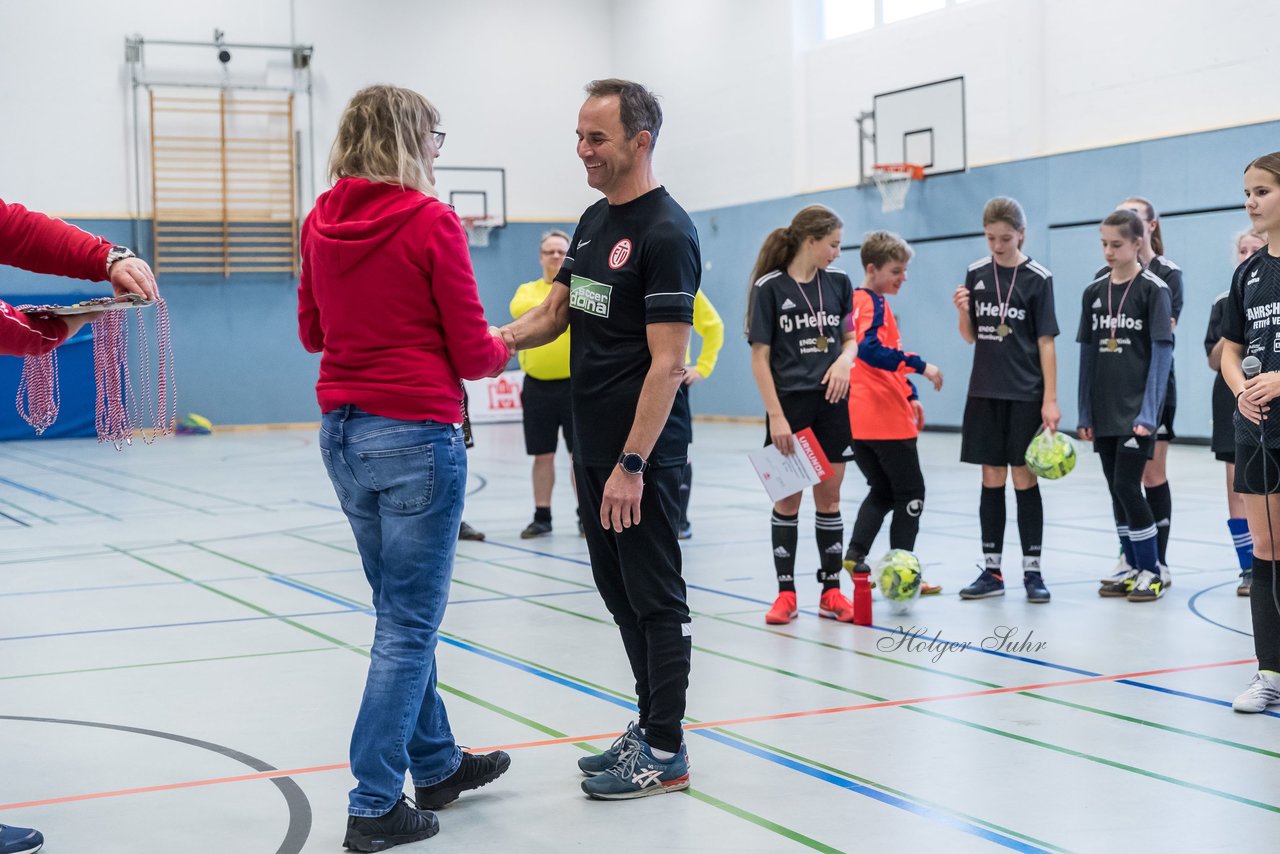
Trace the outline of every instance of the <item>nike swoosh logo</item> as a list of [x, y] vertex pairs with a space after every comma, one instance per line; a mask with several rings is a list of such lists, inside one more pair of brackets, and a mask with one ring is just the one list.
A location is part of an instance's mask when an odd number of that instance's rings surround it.
[[583, 246], [587, 245], [591, 242], [593, 242], [591, 240], [587, 240], [585, 241], [580, 241], [577, 248], [580, 250]]

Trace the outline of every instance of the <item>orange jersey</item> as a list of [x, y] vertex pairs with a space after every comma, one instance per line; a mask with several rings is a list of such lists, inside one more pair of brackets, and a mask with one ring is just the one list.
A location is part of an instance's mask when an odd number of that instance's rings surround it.
[[906, 375], [924, 372], [926, 363], [919, 355], [902, 351], [900, 334], [894, 317], [884, 297], [866, 288], [854, 290], [851, 324], [858, 346], [857, 358], [852, 368], [849, 398], [850, 419], [852, 438], [862, 440], [887, 440], [915, 438], [918, 432], [910, 401], [916, 398], [915, 390]]

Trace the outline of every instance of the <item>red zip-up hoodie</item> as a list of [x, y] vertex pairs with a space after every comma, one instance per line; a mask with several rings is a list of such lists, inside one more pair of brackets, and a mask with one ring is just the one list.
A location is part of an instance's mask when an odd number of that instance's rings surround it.
[[492, 373], [509, 360], [505, 346], [490, 334], [479, 299], [465, 234], [458, 217], [448, 205], [419, 191], [357, 178], [344, 178], [319, 198], [301, 231], [302, 270], [299, 289], [299, 336], [307, 351], [322, 353], [317, 399], [324, 413], [349, 403], [376, 415], [405, 420], [432, 420], [454, 424], [462, 420], [460, 378], [479, 379]]
[[[53, 274], [96, 281], [106, 281], [106, 260], [111, 244], [102, 237], [96, 237], [70, 224], [27, 209], [19, 204], [7, 204], [0, 199], [0, 263], [39, 273]], [[33, 318], [16, 311], [7, 303], [0, 301], [0, 354], [25, 356], [42, 354], [56, 348], [67, 336], [67, 324], [59, 318]]]

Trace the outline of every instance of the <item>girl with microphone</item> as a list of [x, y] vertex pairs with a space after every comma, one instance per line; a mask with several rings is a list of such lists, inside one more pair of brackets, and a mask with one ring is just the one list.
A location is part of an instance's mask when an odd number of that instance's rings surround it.
[[[1253, 540], [1253, 577], [1250, 595], [1253, 635], [1259, 670], [1245, 691], [1233, 700], [1233, 710], [1255, 714], [1280, 701], [1280, 604], [1276, 603], [1275, 584], [1276, 561], [1275, 530], [1280, 527], [1280, 504], [1273, 510], [1269, 495], [1280, 491], [1280, 430], [1270, 423], [1274, 401], [1280, 394], [1280, 246], [1274, 240], [1241, 263], [1234, 275], [1223, 318], [1222, 376], [1238, 402], [1235, 420], [1236, 452], [1235, 490], [1244, 496], [1245, 510]], [[1280, 235], [1280, 151], [1257, 158], [1246, 167], [1244, 178], [1245, 208], [1256, 231]]]

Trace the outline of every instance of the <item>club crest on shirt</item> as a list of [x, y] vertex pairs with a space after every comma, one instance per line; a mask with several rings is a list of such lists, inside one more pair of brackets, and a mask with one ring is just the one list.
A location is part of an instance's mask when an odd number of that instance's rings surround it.
[[632, 250], [632, 244], [631, 240], [627, 238], [623, 238], [615, 244], [610, 253], [608, 260], [608, 264], [610, 268], [616, 270], [621, 268], [627, 262]]
[[610, 310], [612, 286], [601, 283], [579, 275], [571, 275], [570, 290], [570, 308], [603, 318], [609, 318]]

